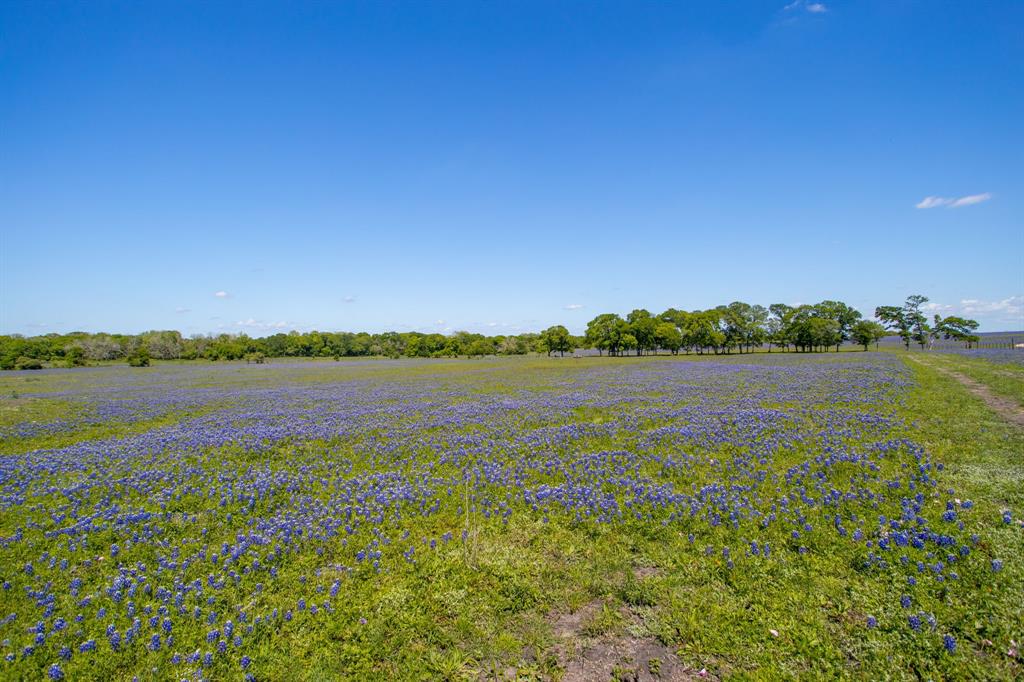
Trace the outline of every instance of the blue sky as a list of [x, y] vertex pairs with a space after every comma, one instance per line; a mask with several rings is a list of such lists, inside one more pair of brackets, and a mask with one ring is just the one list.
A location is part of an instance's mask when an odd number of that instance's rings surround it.
[[924, 292], [939, 310], [974, 316], [986, 331], [1024, 328], [1024, 42], [1024, 2], [768, 2], [90, 3], [3, 2], [0, 8], [0, 332], [29, 334], [75, 330], [269, 333], [281, 329], [519, 332], [563, 323], [578, 332], [597, 313], [708, 307], [736, 300], [764, 303], [843, 299], [865, 311]]

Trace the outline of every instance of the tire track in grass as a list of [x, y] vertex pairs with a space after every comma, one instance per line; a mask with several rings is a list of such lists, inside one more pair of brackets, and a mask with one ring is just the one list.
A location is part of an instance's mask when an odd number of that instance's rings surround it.
[[953, 370], [937, 366], [918, 357], [912, 356], [906, 356], [910, 360], [914, 361], [957, 381], [967, 389], [970, 393], [984, 402], [989, 408], [1007, 421], [1019, 427], [1024, 428], [1024, 409], [1013, 400], [996, 394], [985, 385], [963, 374]]

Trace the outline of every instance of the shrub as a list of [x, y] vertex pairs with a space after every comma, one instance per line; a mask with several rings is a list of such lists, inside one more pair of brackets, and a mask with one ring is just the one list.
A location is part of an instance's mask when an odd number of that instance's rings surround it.
[[38, 360], [34, 357], [22, 357], [18, 357], [14, 362], [14, 370], [43, 370], [43, 365], [40, 360]]
[[134, 367], [146, 367], [150, 366], [150, 357], [148, 352], [145, 348], [141, 348], [134, 354], [128, 358], [128, 365]]
[[85, 356], [84, 350], [78, 346], [72, 346], [66, 349], [64, 357], [64, 363], [66, 367], [76, 367], [85, 366], [88, 364]]

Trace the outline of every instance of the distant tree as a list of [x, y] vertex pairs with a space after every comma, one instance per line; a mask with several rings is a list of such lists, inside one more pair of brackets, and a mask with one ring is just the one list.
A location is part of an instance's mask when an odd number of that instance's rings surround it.
[[852, 327], [861, 317], [861, 313], [843, 302], [830, 300], [825, 300], [815, 306], [818, 316], [835, 321], [838, 325], [839, 337], [835, 345], [837, 353], [842, 342], [849, 340]]
[[787, 350], [792, 340], [790, 336], [792, 317], [795, 309], [791, 306], [779, 303], [769, 305], [769, 317], [766, 322], [766, 339], [769, 344], [769, 353], [773, 345]]
[[854, 342], [863, 346], [866, 351], [871, 343], [875, 343], [877, 348], [878, 341], [886, 336], [886, 328], [877, 322], [868, 320], [859, 320], [851, 327], [851, 338]]
[[27, 357], [18, 357], [14, 364], [14, 369], [21, 370], [39, 370], [43, 369], [43, 364], [39, 359]]
[[903, 307], [905, 316], [911, 331], [911, 338], [916, 342], [924, 349], [928, 341], [931, 330], [926, 316], [922, 310], [923, 305], [929, 301], [928, 297], [921, 295], [913, 295], [908, 297]]
[[469, 343], [465, 350], [466, 354], [471, 357], [476, 357], [493, 354], [495, 349], [491, 343], [486, 338], [478, 338], [480, 339], [475, 339]]
[[752, 305], [738, 300], [726, 306], [719, 307], [721, 329], [726, 339], [725, 343], [727, 347], [737, 347], [740, 352], [749, 352], [755, 347], [761, 346], [764, 342], [767, 333], [766, 324], [769, 314], [767, 309], [759, 305]]
[[99, 334], [83, 339], [77, 342], [83, 350], [86, 358], [95, 361], [111, 360], [123, 357], [124, 353], [121, 345], [118, 341], [106, 334]]
[[639, 349], [640, 347], [638, 341], [632, 333], [627, 332], [622, 335], [621, 340], [623, 352], [636, 349], [638, 356], [640, 353]]
[[137, 351], [128, 358], [128, 364], [133, 367], [148, 367], [150, 364], [150, 357], [148, 351], [145, 347], [140, 347]]
[[184, 343], [180, 333], [176, 331], [148, 331], [139, 336], [140, 344], [146, 347], [151, 357], [155, 359], [175, 359], [181, 357]]
[[64, 353], [64, 363], [66, 367], [77, 367], [84, 366], [88, 364], [85, 357], [84, 350], [79, 346], [69, 346]]
[[623, 346], [622, 339], [627, 329], [627, 324], [619, 315], [612, 313], [606, 313], [597, 316], [588, 323], [584, 338], [587, 345], [598, 350], [600, 354], [606, 351], [611, 355], [617, 355]]
[[670, 322], [659, 322], [655, 329], [655, 348], [662, 348], [670, 351], [673, 355], [677, 354], [682, 345], [682, 335], [675, 325]]
[[842, 338], [839, 323], [834, 320], [821, 317], [810, 317], [808, 321], [811, 342], [811, 346], [821, 350], [826, 350], [831, 346], [840, 344]]
[[635, 341], [636, 354], [640, 355], [645, 351], [654, 349], [656, 344], [655, 339], [655, 335], [658, 322], [651, 314], [650, 312], [644, 309], [635, 309], [628, 315], [626, 320], [629, 326], [629, 333], [634, 337]]
[[905, 311], [901, 306], [881, 306], [876, 308], [875, 312], [875, 316], [888, 330], [895, 331], [900, 337], [904, 343], [905, 349], [909, 350], [912, 334], [912, 328]]
[[932, 340], [939, 337], [949, 340], [958, 340], [966, 343], [968, 347], [979, 340], [979, 336], [974, 333], [980, 325], [977, 321], [956, 316], [950, 316], [943, 318], [936, 313], [932, 330]]
[[572, 338], [567, 329], [561, 325], [555, 325], [543, 331], [540, 336], [540, 342], [549, 357], [554, 351], [564, 356], [564, 352], [570, 352], [573, 350], [572, 343]]
[[682, 331], [683, 339], [683, 347], [696, 350], [700, 355], [706, 351], [718, 352], [725, 342], [725, 336], [719, 329], [719, 312], [714, 310], [692, 312], [684, 321], [684, 327]]

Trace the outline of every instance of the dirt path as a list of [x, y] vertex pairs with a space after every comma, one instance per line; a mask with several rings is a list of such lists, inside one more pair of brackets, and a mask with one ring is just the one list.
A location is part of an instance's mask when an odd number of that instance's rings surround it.
[[914, 356], [907, 356], [913, 361], [924, 365], [940, 373], [961, 383], [970, 393], [983, 401], [987, 406], [1006, 420], [1024, 429], [1024, 408], [1011, 399], [996, 394], [983, 384], [956, 371], [934, 365]]

